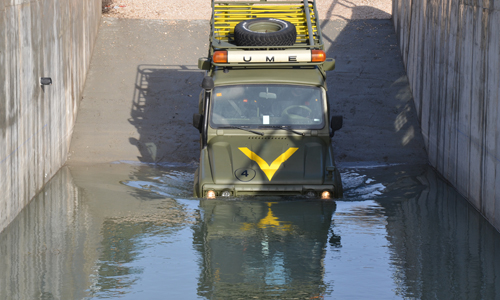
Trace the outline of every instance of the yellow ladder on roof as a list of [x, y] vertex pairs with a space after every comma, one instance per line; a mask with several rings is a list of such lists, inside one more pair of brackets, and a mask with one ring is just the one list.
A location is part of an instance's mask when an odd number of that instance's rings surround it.
[[[255, 18], [273, 18], [285, 20], [295, 25], [297, 32], [297, 37], [296, 44], [307, 44], [309, 37], [309, 32], [307, 22], [306, 10], [304, 4], [298, 1], [296, 3], [278, 4], [275, 2], [272, 4], [258, 4], [230, 2], [214, 2], [213, 13], [213, 30], [214, 38], [220, 41], [229, 42], [233, 41], [234, 27], [242, 21]], [[319, 23], [312, 4], [308, 4], [312, 30], [313, 40], [315, 44], [320, 44], [317, 24]]]

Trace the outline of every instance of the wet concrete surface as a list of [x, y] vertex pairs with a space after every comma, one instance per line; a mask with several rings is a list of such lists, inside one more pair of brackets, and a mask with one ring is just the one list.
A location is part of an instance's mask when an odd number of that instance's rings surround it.
[[442, 299], [500, 298], [499, 234], [449, 186], [438, 178], [428, 165], [391, 21], [324, 21], [323, 30], [329, 56], [337, 58], [337, 69], [329, 74], [328, 82], [332, 113], [345, 115], [344, 128], [335, 135], [334, 140], [337, 161], [342, 172], [345, 198], [335, 201], [294, 198], [246, 198], [210, 201], [192, 198], [192, 181], [198, 158], [198, 132], [191, 125], [191, 116], [195, 112], [202, 73], [195, 68], [196, 59], [206, 54], [208, 23], [104, 19], [75, 128], [68, 163], [0, 236], [0, 299], [98, 299], [102, 298], [145, 299], [179, 298], [184, 299], [365, 299], [437, 298]]

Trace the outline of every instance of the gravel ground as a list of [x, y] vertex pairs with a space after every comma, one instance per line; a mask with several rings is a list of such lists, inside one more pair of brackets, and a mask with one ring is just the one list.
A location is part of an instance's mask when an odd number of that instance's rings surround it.
[[[197, 20], [210, 19], [211, 11], [210, 0], [103, 0], [103, 15], [108, 17], [134, 19], [157, 19], [180, 20]], [[342, 19], [346, 20], [365, 19], [390, 19], [392, 11], [392, 0], [316, 0], [317, 8], [321, 19]]]

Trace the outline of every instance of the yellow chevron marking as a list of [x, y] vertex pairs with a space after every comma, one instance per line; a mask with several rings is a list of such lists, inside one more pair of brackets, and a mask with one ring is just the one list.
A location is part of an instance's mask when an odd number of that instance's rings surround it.
[[283, 162], [290, 158], [298, 149], [297, 147], [292, 147], [290, 148], [273, 161], [270, 165], [264, 160], [259, 156], [246, 147], [240, 147], [239, 150], [243, 152], [246, 156], [257, 163], [262, 170], [266, 175], [270, 181]]
[[271, 207], [274, 202], [267, 203], [268, 207], [268, 211], [267, 216], [263, 218], [257, 223], [244, 223], [241, 229], [247, 231], [258, 228], [263, 229], [267, 229], [283, 231], [292, 231], [292, 223], [287, 221], [281, 221], [276, 217], [274, 215]]

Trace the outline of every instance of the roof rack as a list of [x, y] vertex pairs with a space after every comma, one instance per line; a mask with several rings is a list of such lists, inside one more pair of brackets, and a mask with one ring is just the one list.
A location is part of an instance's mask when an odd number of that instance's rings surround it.
[[[207, 57], [203, 57], [198, 60], [199, 69], [208, 71], [209, 77], [218, 67], [229, 68], [285, 68], [296, 67], [303, 68], [316, 67], [326, 77], [326, 72], [335, 69], [335, 59], [326, 58], [315, 0], [262, 0], [258, 1], [226, 0], [212, 0], [212, 12], [210, 38], [210, 45]], [[238, 46], [235, 41], [234, 34], [234, 27], [241, 22], [255, 18], [269, 18], [285, 20], [293, 24], [297, 32], [295, 44], [286, 46]]]
[[[228, 0], [224, 1], [212, 0], [212, 13], [211, 24], [210, 51], [209, 55], [213, 54], [214, 49], [253, 49], [257, 46], [237, 46], [234, 42], [234, 27], [239, 23], [245, 20], [256, 18], [273, 18], [285, 20], [295, 25], [297, 32], [296, 43], [292, 46], [280, 46], [280, 48], [294, 48], [317, 49], [323, 50], [324, 47], [319, 23], [319, 19], [316, 7], [315, 0], [275, 1], [269, 1], [265, 0], [257, 1], [234, 1]], [[259, 49], [274, 48], [258, 46]]]

